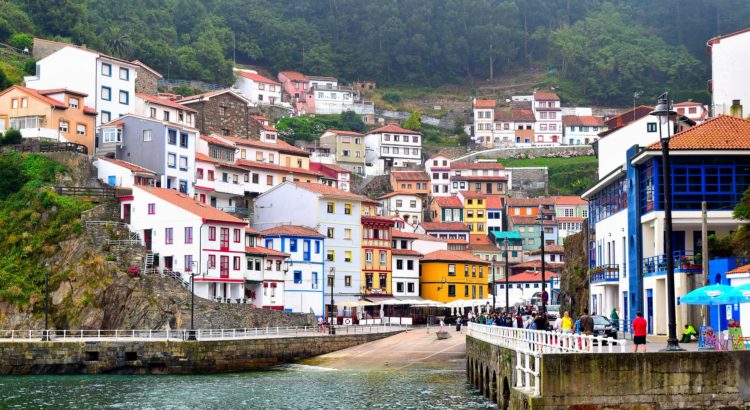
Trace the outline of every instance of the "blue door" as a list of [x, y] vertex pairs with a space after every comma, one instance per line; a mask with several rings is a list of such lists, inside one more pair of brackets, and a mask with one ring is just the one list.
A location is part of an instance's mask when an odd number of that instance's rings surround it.
[[108, 176], [108, 178], [107, 183], [112, 186], [115, 186], [116, 184], [116, 176]]
[[653, 290], [651, 289], [647, 289], [647, 312], [648, 332], [649, 334], [653, 334]]
[[629, 314], [628, 305], [628, 292], [622, 292], [623, 294], [623, 306], [622, 315], [621, 320], [622, 318], [623, 324], [622, 329], [624, 332], [629, 330], [629, 317], [628, 312]]
[[311, 257], [311, 255], [310, 240], [304, 240], [303, 245], [303, 259], [306, 261], [310, 261]]

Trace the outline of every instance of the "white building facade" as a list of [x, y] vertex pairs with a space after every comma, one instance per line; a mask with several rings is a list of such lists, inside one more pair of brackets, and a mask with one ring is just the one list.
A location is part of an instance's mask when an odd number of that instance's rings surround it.
[[420, 165], [422, 161], [422, 137], [421, 133], [409, 130], [393, 125], [389, 125], [370, 131], [365, 138], [366, 151], [365, 156], [365, 172], [367, 176], [384, 174], [395, 168], [402, 168], [411, 165]]

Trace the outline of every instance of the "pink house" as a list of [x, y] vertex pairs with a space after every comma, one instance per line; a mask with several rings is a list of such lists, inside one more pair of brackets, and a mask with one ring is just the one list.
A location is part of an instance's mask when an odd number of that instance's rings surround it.
[[310, 81], [308, 77], [301, 73], [294, 71], [283, 71], [278, 74], [277, 78], [282, 85], [282, 87], [288, 96], [282, 96], [282, 99], [288, 98], [290, 104], [292, 104], [296, 111], [302, 113], [309, 112], [314, 113], [314, 96], [308, 93]]
[[325, 179], [331, 182], [328, 184], [344, 191], [350, 192], [351, 188], [351, 172], [345, 168], [334, 164], [327, 164], [314, 162], [310, 162], [310, 170], [318, 172], [325, 176]]

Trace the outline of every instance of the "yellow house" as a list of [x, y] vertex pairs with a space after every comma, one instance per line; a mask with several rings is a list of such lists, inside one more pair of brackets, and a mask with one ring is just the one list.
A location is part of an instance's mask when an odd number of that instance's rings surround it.
[[55, 141], [77, 143], [87, 147], [89, 154], [93, 155], [95, 142], [95, 127], [96, 111], [92, 108], [84, 106], [84, 99], [87, 94], [65, 89], [36, 90], [16, 85], [0, 92], [0, 131], [11, 128], [19, 130], [24, 138], [37, 138]]
[[376, 216], [377, 202], [369, 202], [363, 201], [361, 221], [362, 227], [361, 257], [362, 273], [361, 281], [363, 295], [393, 295], [392, 287], [391, 240], [391, 231], [395, 223], [394, 219]]
[[461, 191], [457, 194], [463, 205], [464, 221], [471, 229], [470, 234], [487, 234], [486, 203], [486, 197], [484, 194], [467, 191]]
[[489, 262], [481, 259], [467, 251], [438, 250], [425, 255], [420, 262], [420, 276], [421, 298], [446, 303], [461, 299], [465, 300], [478, 299], [483, 299], [488, 296], [485, 292]]

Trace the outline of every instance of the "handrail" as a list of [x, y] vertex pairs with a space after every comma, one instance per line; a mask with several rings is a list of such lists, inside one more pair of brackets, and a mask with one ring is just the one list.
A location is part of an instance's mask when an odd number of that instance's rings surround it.
[[[696, 257], [701, 253], [696, 253], [693, 251], [679, 250], [673, 252], [673, 257], [672, 257], [674, 269], [677, 271], [688, 272], [702, 272], [702, 267], [701, 265], [702, 259]], [[643, 274], [662, 272], [666, 272], [666, 263], [667, 259], [665, 254], [658, 254], [660, 255], [642, 258], [642, 270]]]
[[[24, 330], [0, 330], [0, 341], [41, 341], [44, 335], [48, 333], [50, 341], [68, 341], [133, 340], [144, 341], [187, 340], [191, 330], [187, 329], [169, 329], [161, 330], [147, 329], [125, 330], [94, 329], [90, 330], [82, 329], [75, 330], [63, 329], [28, 329]], [[300, 326], [294, 327], [272, 326], [257, 328], [196, 329], [193, 331], [197, 340], [233, 340], [288, 337], [315, 337], [332, 336], [329, 326]], [[382, 333], [407, 330], [409, 325], [394, 324], [385, 324], [355, 325], [334, 325], [335, 335], [348, 335]]]
[[627, 341], [623, 339], [617, 339], [595, 335], [587, 335], [549, 331], [513, 328], [469, 323], [468, 335], [495, 345], [542, 355], [550, 353], [604, 353], [603, 344], [607, 343], [607, 353], [612, 353], [614, 345], [618, 345], [621, 352], [625, 352]]

